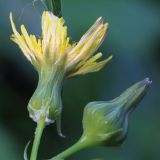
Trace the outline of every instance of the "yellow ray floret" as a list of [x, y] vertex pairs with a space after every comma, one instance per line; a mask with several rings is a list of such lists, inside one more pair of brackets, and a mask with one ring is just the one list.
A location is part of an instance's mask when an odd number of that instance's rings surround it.
[[54, 15], [50, 12], [46, 11], [47, 12], [43, 12], [42, 17], [41, 26], [42, 24], [42, 37], [37, 39], [34, 35], [29, 35], [24, 25], [21, 25], [21, 33], [18, 32], [13, 21], [12, 14], [10, 14], [10, 19], [12, 27], [13, 33], [11, 37], [12, 40], [19, 45], [20, 48], [29, 61], [33, 64], [39, 72], [45, 65], [52, 67], [56, 64], [60, 62], [64, 57], [66, 57], [63, 69], [65, 72], [65, 77], [69, 77], [81, 74], [85, 74], [91, 72], [95, 72], [101, 69], [112, 57], [111, 56], [105, 60], [98, 62], [97, 61], [101, 56], [102, 58], [102, 53], [99, 53], [94, 56], [93, 55], [99, 47], [103, 41], [108, 30], [108, 23], [104, 24], [101, 16], [93, 25], [84, 35], [77, 44], [70, 44], [69, 39], [67, 36], [67, 28], [64, 24], [63, 18], [59, 18]]

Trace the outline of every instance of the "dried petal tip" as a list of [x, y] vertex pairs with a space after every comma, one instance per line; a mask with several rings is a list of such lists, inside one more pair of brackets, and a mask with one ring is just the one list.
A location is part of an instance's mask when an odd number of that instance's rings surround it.
[[149, 78], [145, 78], [142, 82], [144, 85], [148, 86], [153, 83], [152, 82], [152, 80], [151, 82]]

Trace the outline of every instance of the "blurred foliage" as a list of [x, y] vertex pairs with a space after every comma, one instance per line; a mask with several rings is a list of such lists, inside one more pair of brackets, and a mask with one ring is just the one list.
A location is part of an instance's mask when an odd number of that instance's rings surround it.
[[50, 11], [54, 13], [54, 15], [59, 16], [57, 17], [62, 17], [61, 1], [62, 0], [45, 0], [44, 3], [48, 9]]
[[[108, 100], [112, 99], [135, 82], [148, 77], [152, 78], [153, 83], [149, 93], [140, 106], [131, 118], [129, 134], [127, 140], [121, 148], [94, 148], [83, 151], [70, 158], [72, 160], [106, 159], [115, 160], [156, 160], [160, 159], [159, 149], [160, 147], [160, 127], [159, 123], [160, 119], [160, 97], [159, 99], [160, 82], [160, 0], [97, 0], [63, 0], [63, 14], [67, 24], [69, 33], [72, 41], [78, 41], [81, 36], [99, 16], [103, 16], [105, 20], [110, 23], [110, 30], [105, 41], [100, 49], [104, 53], [106, 57], [111, 54], [115, 56], [112, 61], [100, 72], [67, 80], [64, 85], [64, 106], [62, 123], [63, 133], [67, 136], [64, 140], [57, 136], [55, 125], [46, 128], [42, 141], [40, 149], [40, 159], [48, 158], [61, 151], [72, 144], [78, 139], [82, 132], [81, 121], [83, 108], [87, 102], [98, 100]], [[23, 153], [24, 147], [28, 141], [33, 138], [35, 125], [29, 117], [26, 106], [37, 84], [37, 75], [33, 68], [23, 55], [16, 45], [11, 42], [9, 38], [12, 33], [9, 20], [9, 12], [12, 11], [18, 27], [23, 22], [31, 33], [41, 34], [40, 21], [41, 12], [46, 8], [40, 0], [34, 1], [29, 0], [0, 1], [0, 35], [1, 39], [0, 46], [0, 159], [9, 160], [18, 160], [23, 159]]]

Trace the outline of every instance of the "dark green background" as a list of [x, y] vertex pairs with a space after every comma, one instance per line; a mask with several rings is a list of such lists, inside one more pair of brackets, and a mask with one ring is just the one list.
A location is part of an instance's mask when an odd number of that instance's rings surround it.
[[[112, 61], [108, 63], [104, 69], [97, 73], [90, 74], [67, 80], [64, 85], [64, 95], [63, 93], [64, 106], [62, 122], [63, 132], [67, 137], [63, 140], [57, 135], [55, 125], [47, 127], [44, 133], [40, 149], [40, 155], [39, 159], [49, 158], [72, 144], [78, 139], [82, 132], [81, 120], [83, 108], [88, 102], [98, 100], [109, 100], [116, 97], [124, 90], [134, 83], [149, 76], [153, 82], [148, 94], [131, 117], [128, 137], [122, 147], [118, 148], [105, 148], [99, 147], [82, 151], [70, 158], [70, 160], [89, 160], [93, 159], [116, 160], [160, 160], [160, 1], [158, 0], [63, 0], [63, 14], [67, 24], [70, 37], [72, 41], [78, 41], [83, 34], [89, 27], [99, 16], [103, 16], [105, 20], [110, 23], [110, 30], [105, 41], [99, 50], [103, 52], [105, 57], [112, 54], [114, 57]], [[0, 3], [0, 160], [22, 160], [24, 147], [28, 141], [33, 139], [35, 125], [29, 117], [26, 106], [37, 84], [37, 74], [18, 48], [9, 38], [12, 32], [9, 20], [9, 12], [12, 10], [17, 26], [24, 22], [30, 33], [41, 34], [40, 23], [41, 12], [45, 9], [40, 1], [36, 2], [34, 7], [31, 0], [1, 0]]]

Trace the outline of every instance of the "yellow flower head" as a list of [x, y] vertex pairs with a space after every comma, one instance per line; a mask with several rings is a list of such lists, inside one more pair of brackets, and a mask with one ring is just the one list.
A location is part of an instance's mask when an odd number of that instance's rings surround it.
[[108, 30], [108, 23], [104, 24], [102, 18], [99, 18], [80, 40], [77, 44], [70, 44], [70, 40], [67, 36], [67, 28], [64, 24], [63, 18], [59, 18], [52, 14], [51, 12], [45, 11], [42, 16], [42, 37], [37, 39], [35, 35], [29, 35], [24, 25], [21, 25], [21, 33], [18, 32], [13, 21], [12, 14], [10, 14], [10, 18], [12, 27], [14, 33], [11, 38], [14, 42], [18, 44], [24, 54], [27, 58], [34, 66], [38, 71], [47, 67], [53, 67], [57, 64], [63, 61], [63, 67], [62, 67], [66, 77], [71, 77], [76, 75], [85, 74], [91, 72], [95, 72], [100, 70], [112, 57], [112, 56], [102, 61], [98, 62], [97, 61], [102, 55], [102, 53], [98, 53], [93, 56], [94, 53], [99, 47], [103, 41], [106, 34]]
[[105, 60], [98, 62], [97, 61], [102, 55], [102, 53], [99, 53], [93, 56], [93, 54], [98, 48], [103, 41], [105, 36], [108, 29], [108, 24], [104, 24], [102, 18], [99, 18], [94, 24], [80, 40], [77, 44], [70, 44], [69, 38], [67, 36], [67, 28], [64, 24], [63, 18], [59, 18], [54, 15], [51, 12], [45, 11], [42, 16], [42, 37], [37, 39], [34, 35], [29, 35], [24, 25], [21, 25], [21, 33], [17, 32], [11, 13], [10, 17], [12, 28], [14, 33], [11, 38], [14, 42], [18, 44], [24, 54], [27, 58], [33, 65], [39, 73], [39, 80], [37, 88], [34, 93], [29, 102], [28, 107], [29, 113], [31, 118], [37, 123], [43, 115], [47, 124], [51, 123], [59, 118], [62, 110], [62, 101], [61, 96], [63, 81], [66, 77], [72, 77], [77, 75], [84, 74], [91, 72], [95, 72], [99, 70], [112, 58], [111, 56]]

